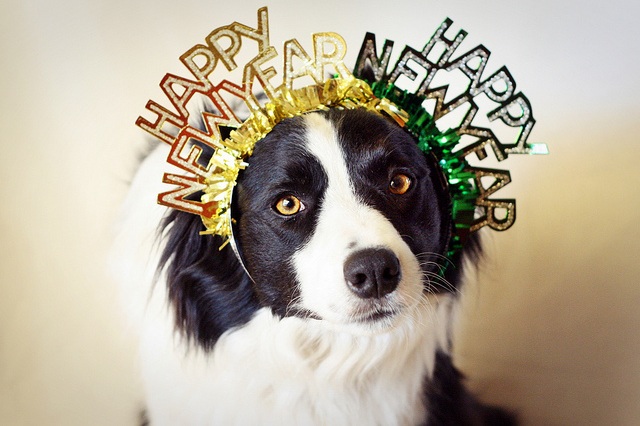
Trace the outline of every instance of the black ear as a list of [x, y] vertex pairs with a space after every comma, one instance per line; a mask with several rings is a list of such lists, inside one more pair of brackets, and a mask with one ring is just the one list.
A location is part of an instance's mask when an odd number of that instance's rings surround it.
[[366, 81], [371, 84], [377, 81], [381, 81], [385, 75], [391, 53], [393, 48], [394, 42], [390, 40], [385, 40], [380, 56], [377, 51], [375, 34], [367, 32], [365, 36], [356, 60], [356, 64], [353, 72], [355, 77]]
[[358, 77], [359, 78], [366, 81], [371, 83], [376, 81], [375, 71], [374, 70], [369, 62], [367, 62], [360, 71]]
[[175, 210], [170, 212], [163, 222], [162, 227], [163, 236], [166, 243], [159, 267], [166, 275], [169, 298], [175, 312], [176, 326], [187, 338], [196, 340], [199, 344], [208, 349], [213, 346], [222, 333], [233, 327], [245, 324], [260, 307], [253, 291], [250, 279], [238, 261], [229, 244], [220, 251], [221, 237], [199, 234], [205, 229], [199, 216]]
[[[424, 155], [431, 170], [437, 171], [434, 175], [434, 184], [439, 203], [442, 213], [441, 217], [443, 230], [440, 243], [442, 247], [446, 247], [446, 250], [450, 250], [451, 236], [454, 231], [454, 225], [452, 215], [451, 199], [446, 178], [441, 170], [436, 157], [433, 153], [427, 153]], [[461, 281], [465, 258], [473, 264], [478, 264], [482, 257], [483, 252], [482, 247], [482, 242], [478, 232], [474, 232], [463, 236], [463, 243], [462, 250], [458, 253], [454, 254], [450, 260], [452, 264], [446, 264], [444, 278], [448, 285], [457, 289], [461, 288]]]

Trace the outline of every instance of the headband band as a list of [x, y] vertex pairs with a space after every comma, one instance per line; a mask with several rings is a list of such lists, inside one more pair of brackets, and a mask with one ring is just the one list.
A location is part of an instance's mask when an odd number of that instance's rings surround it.
[[[145, 107], [154, 117], [153, 122], [140, 116], [135, 124], [171, 146], [167, 162], [181, 169], [183, 173], [165, 173], [163, 181], [175, 187], [158, 195], [158, 202], [166, 206], [201, 216], [206, 229], [203, 233], [221, 236], [224, 245], [230, 242], [237, 252], [233, 239], [231, 200], [239, 172], [249, 165], [254, 146], [282, 120], [309, 112], [337, 108], [349, 109], [361, 108], [390, 117], [414, 136], [421, 151], [435, 156], [446, 180], [451, 201], [452, 233], [447, 254], [450, 258], [460, 252], [469, 233], [486, 226], [500, 232], [512, 226], [516, 217], [516, 200], [492, 198], [495, 193], [511, 182], [509, 170], [471, 166], [468, 160], [473, 153], [478, 161], [486, 160], [491, 152], [498, 162], [506, 161], [511, 154], [548, 154], [546, 145], [529, 143], [528, 138], [535, 123], [528, 98], [516, 89], [515, 81], [505, 66], [485, 77], [484, 72], [490, 53], [482, 44], [454, 58], [454, 53], [468, 33], [461, 30], [452, 38], [445, 37], [453, 22], [447, 18], [421, 50], [406, 46], [394, 66], [389, 65], [394, 42], [386, 40], [381, 53], [377, 52], [375, 36], [367, 32], [352, 74], [343, 62], [347, 49], [345, 40], [338, 34], [329, 32], [312, 34], [312, 55], [295, 39], [284, 42], [281, 77], [271, 64], [279, 58], [275, 49], [270, 43], [267, 7], [258, 10], [256, 29], [236, 22], [216, 29], [179, 58], [192, 75], [188, 78], [166, 73], [160, 84], [173, 109], [168, 109], [151, 100]], [[491, 126], [481, 127], [473, 121], [483, 104], [492, 104], [486, 115], [488, 122], [512, 129], [516, 135], [513, 141], [500, 140]], [[448, 76], [461, 72], [467, 84], [460, 94], [448, 100], [448, 93], [454, 90], [450, 84], [434, 85], [441, 75]], [[201, 113], [204, 131], [193, 126], [190, 108], [204, 98], [211, 109]], [[444, 131], [439, 130], [438, 121], [456, 113], [464, 113], [459, 123]], [[212, 81], [212, 74], [221, 70], [230, 74], [241, 72], [241, 82], [228, 80]], [[237, 62], [249, 50], [256, 54], [241, 67]], [[229, 138], [223, 138], [221, 128], [232, 128]], [[240, 120], [242, 108], [248, 113], [248, 118]], [[198, 193], [203, 194], [199, 201], [192, 196]], [[213, 152], [210, 157], [204, 159], [204, 152]]]

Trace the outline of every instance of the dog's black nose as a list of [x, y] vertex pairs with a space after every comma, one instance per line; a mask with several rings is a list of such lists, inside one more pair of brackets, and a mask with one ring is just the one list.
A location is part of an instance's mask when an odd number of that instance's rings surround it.
[[348, 287], [358, 296], [362, 298], [380, 298], [394, 291], [400, 281], [401, 271], [399, 260], [391, 250], [383, 248], [370, 248], [355, 252], [348, 257], [344, 265], [344, 274]]

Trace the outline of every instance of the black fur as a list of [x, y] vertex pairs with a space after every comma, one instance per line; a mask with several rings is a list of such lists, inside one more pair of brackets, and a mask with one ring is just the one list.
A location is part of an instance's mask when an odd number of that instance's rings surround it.
[[467, 391], [463, 384], [463, 377], [454, 366], [450, 356], [439, 351], [436, 355], [436, 360], [434, 376], [425, 386], [426, 392], [426, 404], [428, 408], [429, 416], [426, 425], [451, 426], [470, 425], [510, 426], [517, 424], [516, 416], [499, 408], [480, 403]]
[[[298, 284], [288, 261], [302, 246], [312, 236], [327, 184], [327, 178], [321, 164], [305, 150], [305, 129], [302, 116], [282, 121], [263, 139], [257, 143], [248, 168], [243, 173], [239, 181], [236, 195], [238, 202], [235, 217], [238, 223], [237, 236], [247, 268], [255, 283], [254, 289], [263, 306], [271, 307], [272, 311], [281, 316], [305, 314], [289, 310], [290, 302], [299, 295]], [[273, 209], [280, 197], [294, 195], [305, 202], [306, 209], [295, 216], [282, 216]]]
[[[281, 122], [262, 140], [257, 143], [248, 168], [240, 175], [234, 199], [235, 238], [251, 278], [246, 274], [229, 246], [219, 251], [222, 242], [219, 237], [203, 236], [198, 233], [205, 229], [198, 216], [173, 210], [165, 220], [163, 227], [168, 239], [160, 265], [166, 265], [170, 299], [175, 309], [178, 329], [209, 349], [224, 331], [247, 322], [259, 307], [266, 306], [279, 316], [295, 315], [313, 317], [312, 313], [293, 310], [290, 302], [298, 296], [298, 287], [288, 259], [312, 236], [327, 184], [327, 176], [318, 161], [305, 150], [305, 131], [303, 117], [295, 117]], [[363, 201], [382, 212], [395, 227], [415, 254], [420, 258], [424, 271], [431, 279], [425, 282], [426, 290], [433, 292], [453, 292], [459, 286], [459, 265], [449, 265], [443, 257], [447, 249], [451, 231], [448, 193], [435, 159], [420, 152], [413, 137], [392, 122], [365, 110], [330, 110], [324, 113], [327, 119], [335, 123], [354, 186]], [[279, 198], [291, 194], [305, 200], [306, 210], [292, 217], [279, 216], [272, 208]], [[389, 181], [395, 173], [407, 173], [415, 183], [406, 197], [391, 196], [386, 189]], [[447, 266], [444, 280], [438, 277], [439, 270]], [[470, 247], [479, 247], [474, 238]]]
[[[444, 254], [451, 234], [448, 191], [442, 184], [440, 177], [441, 172], [430, 156], [426, 156], [419, 150], [413, 137], [402, 129], [398, 125], [364, 110], [343, 111], [332, 110], [327, 113], [328, 118], [339, 123], [338, 127], [342, 145], [353, 182], [358, 194], [363, 197], [363, 201], [383, 213], [403, 237], [405, 241], [422, 262], [425, 273], [432, 277], [436, 276], [442, 263], [440, 256]], [[387, 190], [389, 182], [397, 172], [408, 175], [414, 183], [407, 194], [398, 197]], [[449, 290], [441, 286], [432, 286], [432, 291]]]
[[198, 235], [204, 228], [200, 217], [173, 209], [162, 224], [168, 237], [160, 264], [168, 265], [166, 271], [170, 302], [175, 309], [176, 325], [187, 337], [194, 339], [205, 348], [211, 349], [222, 333], [232, 328], [243, 324], [250, 320], [254, 312], [260, 307], [251, 287], [251, 283], [228, 244], [224, 249], [218, 250], [222, 243], [220, 237], [204, 236]]

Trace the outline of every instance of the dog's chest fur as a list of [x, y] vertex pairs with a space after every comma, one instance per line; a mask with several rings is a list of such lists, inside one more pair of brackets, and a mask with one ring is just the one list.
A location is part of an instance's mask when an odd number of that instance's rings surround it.
[[[188, 353], [167, 334], [161, 347], [156, 340], [143, 347], [143, 359], [151, 363], [143, 366], [147, 371], [145, 383], [149, 397], [148, 406], [154, 424], [204, 424], [355, 425], [408, 425], [423, 424], [427, 411], [424, 387], [434, 368], [436, 348], [440, 347], [445, 336], [437, 336], [438, 327], [427, 329], [410, 326], [374, 338], [318, 329], [296, 318], [277, 319], [268, 310], [261, 310], [248, 325], [221, 338], [212, 352], [207, 354], [193, 349]], [[421, 312], [422, 320], [433, 324], [447, 320], [450, 307], [447, 302], [433, 310]]]

